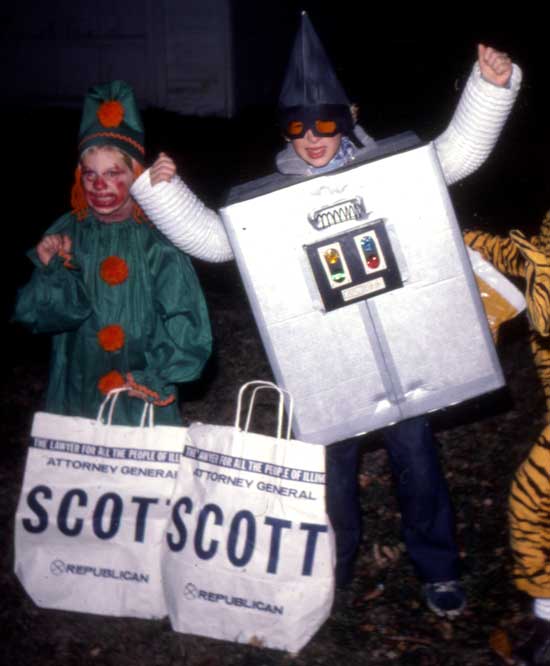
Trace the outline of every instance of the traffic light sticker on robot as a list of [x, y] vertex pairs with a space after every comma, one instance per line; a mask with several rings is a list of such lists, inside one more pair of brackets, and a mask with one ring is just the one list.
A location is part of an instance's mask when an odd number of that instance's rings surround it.
[[388, 235], [384, 220], [380, 219], [325, 240], [304, 246], [325, 310], [330, 311], [402, 287], [403, 283]]

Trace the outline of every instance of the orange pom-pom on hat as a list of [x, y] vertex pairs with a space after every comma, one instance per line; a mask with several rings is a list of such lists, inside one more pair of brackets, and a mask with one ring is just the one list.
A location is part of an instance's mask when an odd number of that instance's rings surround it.
[[134, 93], [132, 89], [126, 82], [118, 80], [96, 86], [90, 89], [85, 97], [79, 133], [79, 153], [81, 154], [91, 146], [102, 146], [109, 145], [118, 147], [141, 164], [144, 164], [145, 151], [144, 146], [144, 130]]
[[105, 282], [111, 286], [119, 285], [127, 279], [129, 274], [129, 269], [125, 260], [116, 256], [110, 256], [101, 262], [100, 269], [100, 276]]
[[97, 333], [98, 342], [102, 349], [108, 352], [114, 352], [119, 350], [124, 346], [125, 338], [124, 330], [119, 324], [114, 324], [103, 327]]
[[124, 378], [122, 374], [116, 370], [112, 370], [106, 374], [101, 377], [98, 382], [97, 386], [99, 390], [103, 395], [107, 395], [111, 390], [124, 387], [126, 383]]
[[118, 127], [122, 122], [124, 118], [125, 112], [124, 106], [118, 100], [111, 100], [101, 103], [97, 109], [96, 113], [99, 121], [102, 126], [108, 128]]

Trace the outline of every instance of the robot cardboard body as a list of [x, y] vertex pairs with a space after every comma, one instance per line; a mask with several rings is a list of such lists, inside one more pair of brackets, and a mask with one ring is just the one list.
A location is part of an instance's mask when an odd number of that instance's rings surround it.
[[221, 213], [277, 384], [293, 393], [295, 401], [293, 429], [297, 439], [327, 444], [462, 401], [501, 387], [504, 381], [470, 265], [433, 144], [419, 145], [409, 134], [389, 147], [401, 151], [303, 181], [278, 175], [237, 188]]

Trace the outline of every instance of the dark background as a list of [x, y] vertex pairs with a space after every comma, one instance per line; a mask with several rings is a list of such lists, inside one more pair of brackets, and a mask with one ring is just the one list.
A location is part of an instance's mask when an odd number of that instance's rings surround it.
[[[299, 22], [299, 8], [306, 8], [351, 99], [360, 105], [360, 122], [376, 139], [411, 129], [426, 141], [437, 137], [449, 121], [476, 56], [476, 44], [481, 41], [507, 51], [524, 71], [524, 82], [518, 101], [492, 155], [476, 173], [450, 189], [461, 226], [503, 231], [517, 226], [528, 233], [536, 230], [549, 202], [550, 168], [546, 158], [550, 136], [547, 108], [549, 59], [545, 40], [537, 36], [536, 16], [530, 16], [527, 27], [521, 25], [525, 15], [506, 16], [506, 21], [486, 20], [463, 27], [448, 16], [435, 28], [436, 15], [427, 22], [419, 14], [407, 16], [391, 8], [375, 11], [351, 2], [284, 2], [267, 5], [246, 0], [235, 0], [232, 5], [235, 71], [242, 74], [236, 84], [238, 113], [233, 119], [188, 117], [154, 108], [143, 109], [149, 162], [163, 149], [175, 157], [182, 177], [213, 208], [222, 205], [231, 186], [272, 172], [274, 153], [283, 146], [275, 120], [275, 107], [288, 56]], [[3, 264], [6, 285], [2, 306], [5, 321], [9, 320], [16, 287], [27, 279], [31, 267], [23, 253], [37, 242], [45, 229], [68, 208], [76, 154], [79, 110], [37, 106], [27, 100], [24, 107], [0, 107], [0, 121], [4, 129], [4, 227], [8, 245]], [[27, 344], [24, 334], [16, 333], [12, 341]], [[198, 267], [202, 272], [215, 273], [218, 267]]]
[[[373, 554], [373, 545], [399, 547], [397, 512], [383, 451], [378, 451], [375, 437], [366, 452], [362, 473], [365, 542], [350, 596], [340, 602], [323, 630], [297, 660], [282, 654], [175, 635], [165, 623], [111, 619], [37, 609], [11, 574], [13, 518], [23, 471], [27, 439], [33, 413], [41, 408], [47, 374], [49, 338], [30, 335], [10, 321], [16, 289], [30, 276], [31, 265], [24, 255], [56, 217], [67, 211], [75, 164], [79, 111], [41, 106], [29, 100], [20, 108], [0, 106], [3, 154], [3, 343], [0, 412], [4, 435], [0, 458], [0, 516], [5, 536], [2, 549], [0, 625], [7, 635], [0, 648], [1, 663], [64, 665], [102, 664], [125, 666], [139, 664], [216, 666], [220, 664], [295, 666], [347, 663], [490, 666], [499, 662], [489, 649], [489, 639], [496, 628], [521, 637], [529, 610], [528, 601], [517, 594], [510, 581], [506, 523], [506, 495], [511, 475], [542, 428], [544, 404], [531, 361], [524, 318], [504, 332], [499, 351], [510, 390], [495, 408], [482, 400], [439, 428], [444, 462], [457, 511], [470, 611], [454, 626], [424, 612], [413, 572], [401, 553], [394, 562], [379, 562]], [[222, 205], [231, 186], [272, 172], [274, 154], [283, 145], [275, 121], [274, 107], [298, 20], [298, 9], [305, 6], [350, 97], [361, 105], [360, 121], [375, 138], [413, 129], [426, 141], [435, 138], [447, 125], [475, 58], [479, 40], [508, 52], [524, 71], [523, 89], [493, 154], [476, 173], [449, 189], [461, 226], [505, 232], [512, 227], [535, 233], [550, 202], [548, 79], [549, 60], [541, 18], [521, 7], [504, 11], [494, 6], [492, 19], [484, 20], [461, 5], [439, 7], [424, 16], [393, 6], [373, 8], [354, 2], [263, 3], [237, 0], [233, 3], [234, 55], [244, 76], [237, 86], [239, 113], [232, 119], [185, 117], [154, 108], [143, 109], [149, 161], [162, 149], [172, 154], [186, 182], [213, 208]], [[190, 401], [183, 407], [186, 418], [218, 423], [232, 423], [236, 390], [242, 381], [270, 374], [234, 263], [211, 265], [196, 261], [196, 266], [210, 306], [217, 351], [200, 386], [191, 387]], [[95, 82], [82, 82], [84, 90]]]

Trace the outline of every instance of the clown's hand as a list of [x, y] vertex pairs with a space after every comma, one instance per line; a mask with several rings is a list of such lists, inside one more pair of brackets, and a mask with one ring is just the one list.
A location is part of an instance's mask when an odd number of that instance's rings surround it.
[[154, 186], [161, 182], [169, 182], [176, 173], [177, 170], [174, 161], [169, 156], [162, 152], [161, 152], [156, 160], [150, 168], [149, 172], [151, 185]]
[[57, 255], [64, 257], [69, 255], [71, 250], [72, 244], [70, 237], [65, 234], [54, 234], [43, 237], [36, 248], [36, 251], [39, 259], [43, 265], [47, 266], [53, 257]]
[[512, 73], [512, 62], [507, 54], [496, 50], [482, 44], [478, 44], [478, 61], [482, 77], [487, 81], [499, 87], [506, 87], [510, 80]]

